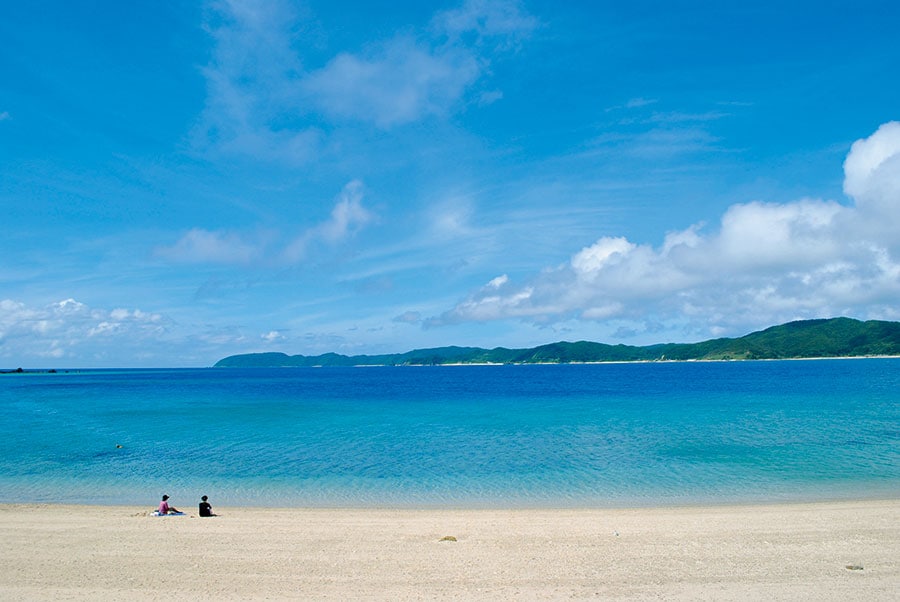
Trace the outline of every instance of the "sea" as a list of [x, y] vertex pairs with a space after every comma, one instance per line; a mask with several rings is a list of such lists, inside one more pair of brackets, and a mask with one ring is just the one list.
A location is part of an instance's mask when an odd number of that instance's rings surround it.
[[0, 375], [0, 503], [135, 504], [154, 507], [165, 492], [175, 506], [194, 506], [200, 495], [208, 495], [214, 506], [437, 508], [629, 507], [710, 504], [795, 502], [900, 497], [900, 357], [830, 360], [624, 363], [616, 364], [239, 369], [79, 370]]

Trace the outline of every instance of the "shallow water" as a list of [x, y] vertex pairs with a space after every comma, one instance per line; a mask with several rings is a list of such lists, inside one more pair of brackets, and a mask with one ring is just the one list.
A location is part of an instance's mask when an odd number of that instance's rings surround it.
[[221, 505], [330, 506], [606, 506], [814, 500], [900, 496], [900, 359], [520, 366], [139, 370], [0, 375], [0, 502], [41, 502], [155, 504], [163, 492], [176, 504], [193, 505], [203, 492]]

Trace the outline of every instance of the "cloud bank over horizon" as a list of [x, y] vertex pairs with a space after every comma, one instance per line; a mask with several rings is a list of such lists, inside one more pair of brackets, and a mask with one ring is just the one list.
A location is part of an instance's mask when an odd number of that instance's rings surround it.
[[697, 324], [692, 330], [716, 334], [734, 331], [734, 327], [748, 323], [769, 324], [805, 318], [850, 315], [872, 319], [897, 320], [900, 316], [896, 301], [900, 296], [900, 243], [895, 228], [900, 209], [900, 121], [883, 124], [875, 133], [854, 143], [845, 161], [844, 189], [855, 203], [849, 207], [830, 200], [803, 199], [783, 204], [757, 201], [731, 206], [722, 217], [717, 231], [706, 233], [703, 223], [667, 233], [661, 247], [634, 243], [623, 237], [604, 237], [573, 255], [567, 264], [546, 268], [526, 283], [515, 283], [502, 274], [444, 314], [425, 320], [426, 328], [462, 322], [517, 319], [543, 324], [573, 318], [579, 320], [623, 320], [647, 326], [673, 320]]

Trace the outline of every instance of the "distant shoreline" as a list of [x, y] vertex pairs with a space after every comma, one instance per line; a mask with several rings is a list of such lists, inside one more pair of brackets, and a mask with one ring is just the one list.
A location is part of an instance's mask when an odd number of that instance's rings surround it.
[[336, 367], [353, 368], [407, 368], [484, 366], [488, 367], [507, 366], [562, 366], [585, 365], [653, 364], [712, 363], [772, 362], [785, 361], [852, 360], [883, 359], [900, 359], [900, 355], [872, 355], [870, 356], [847, 356], [805, 357], [738, 359], [676, 359], [654, 360], [616, 360], [594, 361], [548, 362], [512, 362], [502, 363], [480, 362], [466, 362], [431, 364], [356, 364], [343, 366], [334, 366], [325, 364], [296, 366], [292, 365], [268, 366], [209, 366], [214, 369], [255, 369], [332, 368]]
[[[674, 359], [652, 360], [619, 360], [597, 361], [549, 362], [509, 363], [452, 363], [428, 365], [424, 364], [385, 365], [383, 367], [430, 367], [453, 366], [492, 366], [515, 365], [538, 365], [542, 366], [563, 365], [592, 365], [615, 364], [654, 364], [677, 363], [720, 363], [753, 362], [802, 361], [831, 360], [900, 359], [900, 355], [872, 355], [870, 356], [840, 356], [818, 357], [806, 357], [738, 359]], [[361, 364], [352, 367], [382, 367], [381, 365], [371, 365]], [[301, 367], [303, 366], [278, 366], [286, 368]], [[318, 367], [329, 367], [323, 365]]]
[[733, 339], [723, 338], [693, 343], [663, 343], [643, 346], [617, 345], [587, 341], [561, 341], [526, 349], [465, 347], [455, 346], [411, 350], [403, 353], [349, 356], [335, 353], [308, 356], [287, 354], [280, 352], [249, 353], [229, 356], [218, 361], [214, 367], [278, 367], [444, 365], [467, 365], [641, 363], [679, 361], [716, 361], [843, 358], [860, 357], [900, 357], [900, 322], [870, 321], [864, 322], [847, 317], [790, 322]]
[[19, 370], [0, 370], [0, 375], [59, 374], [69, 374], [92, 371], [162, 370], [251, 369], [257, 368], [263, 369], [324, 368], [342, 367], [347, 368], [379, 368], [384, 367], [395, 368], [493, 366], [554, 366], [577, 365], [661, 364], [700, 363], [729, 363], [795, 361], [858, 360], [879, 359], [900, 359], [899, 355], [874, 355], [791, 357], [784, 358], [726, 359], [685, 359], [639, 360], [578, 361], [564, 362], [521, 362], [517, 363], [465, 362], [434, 364], [358, 364], [342, 366], [320, 365], [295, 366], [291, 365], [271, 366], [205, 366], [185, 367], [181, 366], [159, 367], [119, 367], [61, 368], [49, 369], [31, 368]]
[[[666, 363], [671, 362], [840, 359], [875, 359], [900, 357], [900, 322], [870, 320], [865, 322], [850, 318], [841, 317], [826, 319], [802, 320], [775, 326], [737, 338], [722, 338], [693, 343], [662, 343], [644, 346], [616, 345], [586, 341], [561, 341], [524, 349], [497, 347], [491, 349], [455, 346], [413, 350], [401, 353], [349, 356], [331, 352], [313, 356], [291, 355], [281, 352], [262, 352], [233, 355], [218, 360], [212, 367], [222, 368], [337, 367], [460, 365], [531, 365], [629, 363]], [[60, 369], [3, 369], [0, 373], [55, 373]], [[172, 369], [177, 367], [138, 368], [119, 367], [110, 369]], [[105, 368], [83, 368], [97, 370]]]

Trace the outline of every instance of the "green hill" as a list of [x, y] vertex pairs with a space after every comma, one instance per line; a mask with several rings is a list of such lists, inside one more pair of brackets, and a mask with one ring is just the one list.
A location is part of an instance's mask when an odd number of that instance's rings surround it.
[[472, 364], [483, 363], [501, 364], [570, 363], [628, 361], [774, 359], [873, 356], [900, 356], [900, 322], [863, 321], [847, 318], [834, 318], [791, 322], [736, 338], [724, 338], [689, 344], [660, 344], [645, 346], [611, 345], [586, 341], [559, 342], [528, 349], [450, 347], [416, 350], [398, 354], [345, 356], [333, 353], [315, 356], [289, 355], [282, 353], [257, 353], [229, 356], [216, 363], [215, 367], [278, 367]]

